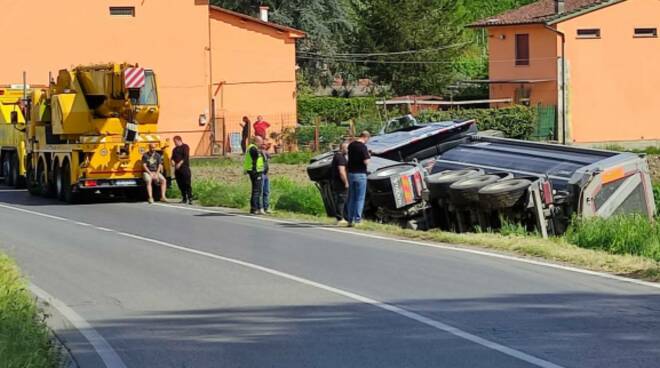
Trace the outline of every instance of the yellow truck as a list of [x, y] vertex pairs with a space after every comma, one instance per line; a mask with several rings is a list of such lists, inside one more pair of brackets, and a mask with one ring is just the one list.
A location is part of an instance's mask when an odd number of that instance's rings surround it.
[[[88, 194], [105, 192], [124, 193], [132, 197], [146, 198], [141, 159], [151, 143], [163, 157], [165, 176], [169, 181], [171, 174], [170, 161], [167, 154], [168, 142], [161, 140], [156, 133], [159, 114], [159, 105], [155, 73], [151, 70], [142, 68], [137, 65], [112, 64], [81, 66], [68, 70], [62, 70], [48, 88], [32, 88], [30, 98], [25, 102], [29, 105], [30, 117], [24, 121], [18, 116], [11, 124], [16, 132], [24, 131], [24, 138], [15, 145], [18, 152], [25, 146], [25, 181], [30, 193], [37, 195], [54, 196], [68, 203], [76, 202]], [[19, 153], [16, 160], [21, 161]]]
[[32, 92], [28, 89], [24, 90], [22, 85], [0, 85], [0, 174], [4, 179], [5, 184], [9, 186], [20, 187], [24, 185], [25, 181], [25, 140], [26, 138], [24, 129], [25, 123], [26, 106], [23, 97], [26, 92]]

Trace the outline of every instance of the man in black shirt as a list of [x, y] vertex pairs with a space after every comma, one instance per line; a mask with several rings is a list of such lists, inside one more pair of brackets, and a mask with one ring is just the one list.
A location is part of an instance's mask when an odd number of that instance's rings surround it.
[[175, 136], [173, 139], [175, 146], [172, 152], [172, 166], [175, 171], [175, 176], [177, 184], [181, 192], [182, 198], [181, 203], [185, 203], [192, 204], [191, 173], [189, 163], [190, 154], [189, 153], [189, 146], [183, 142], [181, 136]]
[[337, 225], [347, 225], [346, 217], [346, 211], [345, 207], [348, 194], [348, 190], [349, 186], [347, 170], [347, 162], [346, 155], [348, 151], [348, 143], [345, 142], [340, 145], [340, 149], [334, 155], [331, 168], [331, 187], [333, 194], [335, 209], [335, 216], [337, 220]]
[[358, 139], [351, 143], [348, 147], [348, 163], [347, 167], [348, 171], [349, 187], [347, 210], [349, 228], [361, 223], [366, 194], [367, 184], [367, 166], [370, 158], [371, 158], [366, 144], [370, 137], [370, 133], [366, 131], [361, 133]]
[[245, 115], [242, 119], [242, 123], [240, 125], [242, 129], [241, 136], [241, 147], [244, 155], [247, 151], [247, 144], [248, 144], [251, 125], [250, 119], [246, 116]]

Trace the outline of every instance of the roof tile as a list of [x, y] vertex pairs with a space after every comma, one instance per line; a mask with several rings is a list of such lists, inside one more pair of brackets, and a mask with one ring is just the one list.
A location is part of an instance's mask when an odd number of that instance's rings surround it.
[[565, 9], [563, 13], [559, 14], [555, 13], [555, 0], [540, 0], [530, 4], [498, 15], [480, 20], [470, 25], [472, 27], [484, 27], [500, 25], [529, 24], [540, 23], [544, 23], [560, 17], [568, 15], [575, 12], [611, 2], [613, 0], [565, 0]]

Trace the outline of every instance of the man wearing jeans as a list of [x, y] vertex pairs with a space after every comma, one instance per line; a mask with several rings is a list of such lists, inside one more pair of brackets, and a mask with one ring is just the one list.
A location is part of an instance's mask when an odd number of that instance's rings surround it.
[[351, 143], [348, 148], [348, 166], [347, 164], [349, 185], [348, 196], [347, 211], [349, 227], [353, 227], [361, 223], [367, 187], [367, 167], [370, 157], [368, 149], [366, 145], [370, 137], [370, 133], [366, 131], [361, 133], [358, 139]]

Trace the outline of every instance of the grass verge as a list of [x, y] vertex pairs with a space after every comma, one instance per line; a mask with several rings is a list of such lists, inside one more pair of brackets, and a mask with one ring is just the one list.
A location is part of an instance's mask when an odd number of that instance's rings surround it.
[[19, 271], [15, 263], [5, 255], [0, 253], [0, 367], [38, 367], [43, 368], [58, 367], [60, 361], [58, 352], [50, 338], [49, 332], [38, 309], [34, 298], [27, 289], [26, 281], [22, 279]]

